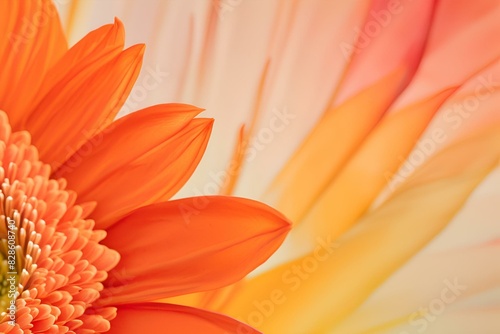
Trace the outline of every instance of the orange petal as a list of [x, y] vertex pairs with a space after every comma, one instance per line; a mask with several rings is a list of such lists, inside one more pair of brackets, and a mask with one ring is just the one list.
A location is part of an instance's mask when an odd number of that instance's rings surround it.
[[89, 33], [66, 52], [62, 58], [48, 71], [44, 78], [44, 84], [37, 93], [33, 101], [26, 101], [23, 120], [26, 121], [30, 112], [37, 107], [41, 100], [59, 84], [59, 89], [76, 76], [88, 78], [114, 58], [118, 56], [123, 49], [125, 36], [123, 24], [116, 18], [115, 23], [103, 26]]
[[98, 205], [90, 217], [96, 219], [96, 225], [100, 228], [107, 228], [120, 217], [139, 207], [159, 201], [168, 199], [177, 192], [193, 172], [201, 158], [207, 144], [213, 121], [209, 119], [191, 119], [202, 110], [189, 105], [169, 104], [150, 107], [120, 119], [92, 138], [56, 171], [55, 177], [65, 177], [70, 188], [77, 191], [82, 202], [97, 201]]
[[14, 1], [2, 0], [0, 4], [0, 61], [2, 65], [2, 70], [0, 74], [0, 109], [5, 110], [8, 114], [14, 129], [18, 130], [19, 121], [23, 115], [21, 106], [24, 102], [32, 99], [41, 85], [46, 71], [56, 63], [67, 50], [67, 43], [62, 30], [58, 14], [54, 5], [51, 0], [33, 1]]
[[122, 334], [133, 333], [164, 333], [166, 332], [174, 334], [178, 333], [187, 334], [221, 334], [228, 333], [255, 334], [260, 332], [246, 325], [226, 316], [194, 308], [170, 304], [154, 303], [141, 303], [143, 304], [123, 305], [118, 307], [117, 316], [111, 323], [111, 328], [108, 334], [118, 333]]
[[[26, 122], [26, 127], [32, 135], [34, 144], [39, 148], [40, 156], [46, 163], [50, 163], [53, 167], [59, 165], [89, 139], [113, 119], [125, 101], [139, 73], [144, 49], [144, 45], [136, 45], [124, 51], [97, 70], [92, 66], [60, 81], [51, 89], [34, 109]], [[50, 124], [51, 131], [47, 131], [47, 124]]]
[[116, 304], [154, 300], [195, 292], [215, 289], [237, 281], [266, 260], [281, 244], [290, 228], [288, 221], [277, 211], [261, 203], [245, 199], [219, 196], [189, 198], [154, 204], [137, 210], [108, 229], [108, 237], [102, 242], [121, 254], [121, 262], [111, 271], [100, 304]]

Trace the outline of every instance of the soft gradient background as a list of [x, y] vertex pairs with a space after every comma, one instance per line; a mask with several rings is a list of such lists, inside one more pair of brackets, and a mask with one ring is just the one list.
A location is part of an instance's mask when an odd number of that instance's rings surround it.
[[[466, 180], [469, 166], [487, 156], [498, 157], [498, 143], [500, 67], [499, 59], [500, 5], [498, 1], [429, 1], [398, 1], [400, 10], [381, 24], [372, 13], [379, 13], [391, 2], [306, 0], [302, 1], [228, 0], [217, 1], [187, 0], [105, 0], [56, 1], [71, 45], [91, 30], [120, 18], [125, 24], [127, 45], [146, 43], [143, 71], [121, 115], [160, 102], [184, 102], [206, 108], [205, 116], [216, 120], [208, 149], [196, 172], [177, 197], [226, 192], [223, 180], [238, 142], [241, 125], [246, 124], [244, 135], [250, 136], [249, 150], [232, 194], [257, 199], [278, 207], [296, 223], [309, 220], [326, 221], [337, 217], [334, 211], [349, 207], [371, 183], [352, 175], [345, 188], [353, 191], [330, 205], [306, 191], [297, 179], [312, 185], [322, 178], [319, 166], [329, 160], [343, 143], [325, 134], [301, 153], [305, 164], [278, 185], [272, 183], [311, 131], [318, 131], [328, 112], [366, 88], [392, 75], [411, 76], [405, 90], [389, 81], [344, 119], [340, 127], [347, 133], [359, 131], [369, 124], [376, 98], [385, 92], [395, 96], [385, 115], [396, 114], [413, 103], [437, 98], [439, 106], [420, 140], [432, 139], [436, 128], [446, 136], [423, 159], [435, 161], [413, 181], [384, 186], [369, 204], [368, 212], [372, 212], [397, 192], [449, 174], [457, 176], [456, 182], [434, 185], [443, 192], [414, 194], [416, 198], [429, 198], [428, 212], [439, 214], [439, 208], [460, 191], [460, 182]], [[446, 279], [458, 278], [468, 288], [425, 328], [425, 333], [500, 333], [500, 223], [500, 171], [497, 167], [490, 171], [456, 214], [446, 219], [445, 229], [379, 286], [339, 324], [333, 326], [332, 333], [417, 333], [419, 327], [408, 322], [408, 316], [440, 297]], [[321, 228], [312, 223], [298, 225], [281, 249], [259, 272], [310, 252]], [[391, 156], [392, 148], [408, 139], [406, 134], [423, 120], [409, 118], [398, 130], [387, 134], [384, 149], [365, 155], [357, 166], [361, 175], [386, 155], [404, 162], [404, 156]], [[346, 56], [345, 48], [353, 45], [358, 31], [368, 22], [378, 22], [380, 31], [370, 38], [357, 57]], [[280, 320], [314, 308], [315, 302], [291, 307], [291, 300], [280, 306], [265, 322], [281, 325]], [[477, 142], [467, 149], [439, 157], [439, 153], [470, 136], [486, 133], [490, 125], [493, 129], [484, 142]], [[413, 202], [401, 198], [383, 221], [411, 221], [405, 214]], [[368, 256], [376, 248], [389, 247], [389, 252], [403, 251], [405, 240], [402, 235], [401, 244], [367, 244], [364, 250]], [[291, 115], [278, 131], [273, 131], [277, 113]], [[426, 222], [414, 217], [407, 228], [417, 233]], [[477, 101], [461, 115], [455, 108], [465, 105], [472, 95]], [[301, 202], [315, 208], [309, 219], [301, 213]], [[333, 306], [320, 300], [320, 294], [311, 299], [326, 308]], [[269, 325], [269, 333], [292, 333], [287, 328], [280, 331]], [[478, 91], [490, 93], [484, 98], [478, 98]], [[324, 285], [316, 289], [340, 289]], [[384, 262], [385, 258], [375, 257], [374, 261]]]

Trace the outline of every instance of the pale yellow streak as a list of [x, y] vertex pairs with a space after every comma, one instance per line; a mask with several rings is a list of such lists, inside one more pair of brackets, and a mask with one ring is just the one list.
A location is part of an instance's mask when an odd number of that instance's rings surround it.
[[72, 0], [70, 6], [67, 17], [66, 26], [66, 35], [68, 39], [69, 39], [73, 31], [75, 24], [75, 20], [79, 6], [80, 6], [80, 0]]

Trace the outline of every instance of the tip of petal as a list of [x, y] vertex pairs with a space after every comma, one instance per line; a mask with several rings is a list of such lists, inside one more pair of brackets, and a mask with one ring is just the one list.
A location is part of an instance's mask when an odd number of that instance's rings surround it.
[[135, 48], [133, 49], [137, 49], [136, 51], [138, 55], [140, 55], [142, 57], [145, 51], [146, 47], [147, 46], [143, 43], [138, 44], [134, 45], [129, 49]]
[[214, 122], [214, 118], [196, 118], [192, 120], [193, 126], [191, 130], [191, 132], [197, 135], [204, 134], [210, 135], [211, 132], [213, 127]]
[[122, 28], [123, 30], [124, 26], [123, 23], [118, 17], [114, 17], [114, 23], [113, 23], [115, 27], [120, 28]]

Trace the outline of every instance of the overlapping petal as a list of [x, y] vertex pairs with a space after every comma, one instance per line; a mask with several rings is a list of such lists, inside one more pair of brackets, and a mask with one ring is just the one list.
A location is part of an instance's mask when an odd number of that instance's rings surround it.
[[[58, 82], [54, 86], [32, 110], [30, 116], [26, 121], [26, 129], [32, 133], [34, 142], [40, 149], [40, 156], [55, 168], [59, 166], [88, 139], [112, 121], [125, 101], [132, 88], [139, 73], [144, 49], [144, 45], [135, 45], [120, 53], [109, 61], [98, 68], [90, 67], [84, 71], [80, 71]], [[50, 123], [54, 130], [50, 132], [46, 131], [46, 126]], [[85, 90], [85, 94], [80, 93]]]
[[[411, 8], [416, 5], [405, 2], [398, 10], [397, 14], [392, 14], [386, 9], [387, 25], [381, 26], [374, 14], [380, 15], [381, 8], [388, 8], [389, 1], [374, 1], [361, 31], [365, 32], [352, 47], [351, 62], [346, 65], [344, 77], [332, 94], [331, 101], [322, 118], [311, 132], [302, 145], [287, 163], [269, 188], [265, 199], [287, 214], [295, 222], [299, 222], [311, 207], [312, 203], [321, 196], [323, 192], [360, 147], [368, 136], [377, 126], [399, 95], [410, 82], [420, 61], [430, 28], [434, 9], [434, 1], [424, 1], [416, 14]], [[381, 58], [387, 56], [388, 45], [403, 32], [410, 32], [402, 45], [390, 53], [392, 59], [381, 62]], [[373, 25], [379, 29], [375, 38], [365, 34]], [[384, 66], [376, 66], [375, 63], [382, 63]]]
[[[457, 88], [450, 88], [404, 109], [389, 115], [379, 122], [377, 126], [365, 139], [355, 153], [351, 154], [332, 181], [324, 186], [321, 195], [317, 197], [304, 217], [301, 224], [294, 229], [293, 242], [297, 244], [305, 244], [314, 245], [316, 235], [329, 235], [336, 238], [353, 226], [357, 221], [369, 208], [380, 193], [392, 179], [405, 159], [414, 148], [415, 144], [443, 103]], [[436, 131], [434, 137], [442, 141], [445, 135], [443, 131]], [[406, 124], [412, 124], [412, 128], [407, 128]], [[369, 104], [370, 99], [362, 100]]]
[[156, 105], [137, 112], [120, 119], [93, 137], [72, 156], [54, 174], [66, 178], [70, 187], [78, 192], [82, 201], [95, 201], [99, 203], [92, 215], [99, 227], [109, 227], [120, 217], [137, 208], [155, 202], [169, 199], [185, 182], [196, 167], [202, 156], [210, 135], [212, 119], [192, 119], [202, 110], [195, 107], [178, 104]]

